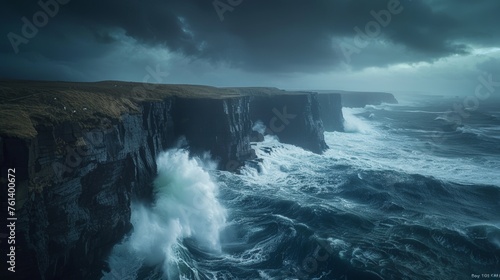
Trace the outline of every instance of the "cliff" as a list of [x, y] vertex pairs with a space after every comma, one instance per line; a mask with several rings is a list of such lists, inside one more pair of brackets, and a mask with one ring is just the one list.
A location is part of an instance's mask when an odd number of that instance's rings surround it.
[[354, 108], [359, 107], [361, 108], [367, 105], [379, 105], [383, 103], [396, 104], [399, 102], [396, 99], [393, 94], [389, 93], [381, 92], [353, 92], [339, 91], [342, 97], [342, 106], [347, 107]]
[[266, 127], [265, 133], [277, 136], [281, 142], [295, 145], [319, 154], [328, 148], [324, 140], [324, 132], [323, 123], [320, 114], [320, 110], [318, 100], [316, 94], [299, 94], [295, 95], [265, 96], [259, 96], [253, 97], [250, 108], [250, 117], [254, 122], [261, 121]]
[[344, 120], [342, 113], [342, 107], [357, 108], [362, 108], [368, 105], [379, 105], [383, 103], [395, 104], [399, 103], [392, 94], [383, 92], [364, 92], [342, 91], [336, 90], [338, 91], [319, 91], [317, 99], [318, 99], [321, 117], [325, 131], [338, 131], [343, 132], [344, 128], [343, 124]]
[[[5, 81], [0, 83], [0, 114], [0, 150], [1, 184], [6, 186], [7, 170], [15, 167], [16, 184], [15, 203], [16, 230], [16, 276], [20, 279], [98, 279], [107, 266], [105, 260], [111, 249], [130, 229], [130, 203], [134, 200], [150, 201], [152, 189], [151, 185], [156, 173], [156, 156], [162, 151], [174, 147], [180, 138], [184, 137], [192, 154], [199, 154], [208, 151], [223, 170], [235, 171], [247, 161], [256, 157], [250, 145], [253, 124], [258, 120], [267, 125], [267, 132], [278, 136], [280, 140], [319, 153], [327, 148], [323, 138], [323, 124], [317, 95], [303, 92], [290, 93], [271, 88], [219, 88], [185, 85], [144, 85], [136, 83], [109, 82], [95, 83], [56, 83]], [[7, 209], [7, 192], [1, 192], [2, 209]], [[7, 252], [7, 242], [2, 242], [2, 251]], [[1, 211], [2, 219], [6, 220], [6, 211]]]
[[175, 118], [176, 135], [185, 137], [192, 153], [200, 154], [208, 150], [211, 154], [213, 159], [217, 161], [220, 169], [233, 171], [244, 165], [244, 161], [255, 158], [255, 153], [250, 146], [250, 139], [252, 124], [249, 114], [250, 97], [244, 96], [242, 97], [228, 98], [220, 100], [212, 99], [202, 99], [178, 98], [176, 100]]
[[320, 114], [323, 121], [324, 129], [327, 131], [338, 131], [343, 132], [344, 130], [343, 122], [344, 120], [342, 112], [342, 99], [340, 94], [336, 93], [332, 93], [328, 94], [318, 94], [318, 100], [320, 104]]
[[2, 136], [3, 143], [2, 173], [8, 168], [15, 168], [17, 181], [16, 194], [17, 238], [16, 242], [17, 276], [22, 279], [98, 279], [102, 269], [106, 266], [104, 260], [112, 246], [119, 241], [130, 229], [130, 203], [132, 198], [149, 199], [151, 192], [150, 184], [156, 173], [155, 156], [172, 145], [174, 128], [169, 111], [171, 100], [167, 100], [161, 103], [143, 103], [143, 114], [124, 114], [119, 122], [110, 123], [90, 130], [83, 129], [78, 123], [65, 122], [51, 126], [40, 125], [36, 127], [37, 135], [34, 139], [25, 140]]

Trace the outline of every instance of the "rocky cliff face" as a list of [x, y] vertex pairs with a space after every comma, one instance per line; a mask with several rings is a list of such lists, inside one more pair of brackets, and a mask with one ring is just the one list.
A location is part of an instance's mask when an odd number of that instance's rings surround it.
[[323, 121], [324, 129], [327, 131], [338, 131], [343, 132], [344, 130], [343, 122], [344, 120], [342, 112], [342, 104], [341, 95], [336, 93], [330, 94], [319, 94], [318, 99], [320, 106], [320, 114]]
[[250, 110], [250, 117], [254, 122], [261, 121], [266, 127], [266, 133], [278, 136], [281, 142], [291, 144], [316, 153], [321, 153], [328, 148], [323, 135], [324, 131], [323, 124], [320, 114], [320, 110], [318, 100], [316, 94], [300, 94], [298, 95], [264, 96], [254, 97], [251, 103]]
[[132, 197], [148, 199], [151, 193], [150, 185], [156, 172], [155, 156], [161, 151], [171, 146], [174, 138], [174, 129], [171, 114], [172, 99], [156, 103], [144, 103], [142, 114], [124, 115], [119, 122], [108, 122], [93, 130], [84, 130], [76, 123], [67, 122], [56, 126], [37, 126], [38, 136], [32, 140], [4, 139], [2, 149], [4, 153], [2, 168], [16, 168], [16, 173], [19, 179], [17, 189], [17, 242], [18, 246], [17, 257], [19, 270], [16, 275], [20, 278], [33, 279], [98, 279], [105, 266], [104, 260], [112, 247], [116, 243], [130, 230], [130, 202]]
[[255, 153], [250, 146], [251, 122], [249, 115], [250, 97], [234, 97], [236, 98], [216, 99], [201, 99], [177, 98], [176, 101], [174, 120], [175, 119], [176, 134], [185, 136], [191, 153], [198, 154], [205, 152], [210, 152], [214, 160], [218, 162], [218, 167], [223, 170], [227, 170], [234, 171], [243, 165], [245, 161], [255, 157]]
[[[107, 268], [105, 260], [113, 245], [120, 241], [131, 228], [130, 219], [130, 204], [132, 200], [151, 200], [151, 185], [156, 173], [156, 157], [160, 152], [173, 147], [179, 138], [184, 135], [192, 153], [196, 154], [208, 151], [219, 163], [219, 168], [234, 171], [246, 161], [255, 157], [250, 145], [251, 127], [258, 119], [268, 125], [268, 132], [277, 135], [282, 141], [319, 153], [327, 148], [323, 138], [323, 125], [317, 96], [310, 94], [273, 96], [243, 96], [227, 98], [196, 98], [172, 97], [159, 101], [140, 102], [138, 112], [123, 114], [120, 119], [106, 119], [92, 129], [86, 129], [78, 122], [65, 121], [60, 123], [35, 126], [37, 135], [29, 139], [0, 136], [0, 163], [3, 179], [7, 168], [15, 168], [17, 177], [16, 198], [16, 215], [18, 219], [16, 226], [16, 267], [21, 268], [15, 275], [21, 279], [100, 279], [101, 271]], [[6, 192], [2, 192], [2, 207], [6, 209]]]

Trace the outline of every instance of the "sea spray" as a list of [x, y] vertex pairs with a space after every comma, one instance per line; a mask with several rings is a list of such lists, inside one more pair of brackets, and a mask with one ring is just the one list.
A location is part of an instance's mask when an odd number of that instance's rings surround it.
[[354, 108], [343, 108], [342, 111], [343, 111], [344, 121], [344, 128], [345, 132], [350, 133], [354, 133], [369, 134], [373, 133], [373, 130], [369, 124], [365, 121], [356, 115], [360, 113], [360, 112], [364, 112], [364, 109]]
[[219, 233], [226, 223], [226, 211], [216, 199], [218, 188], [208, 173], [202, 166], [210, 167], [214, 164], [195, 158], [189, 158], [188, 151], [175, 149], [164, 152], [157, 157], [158, 175], [154, 183], [155, 202], [150, 208], [140, 204], [132, 204], [132, 211], [131, 222], [133, 226], [133, 233], [121, 243], [115, 246], [108, 260], [111, 269], [110, 273], [105, 273], [103, 279], [136, 279], [140, 268], [144, 265], [150, 267], [162, 267], [163, 276], [170, 278], [188, 274], [197, 275], [196, 268], [182, 259], [187, 253], [182, 243], [184, 238], [192, 238], [199, 250], [210, 252], [216, 252], [220, 250]]
[[[415, 148], [425, 142], [438, 125], [432, 120], [448, 108], [436, 107], [382, 105], [355, 109], [343, 109], [348, 123], [355, 124], [349, 133], [325, 132], [325, 139], [330, 149], [319, 155], [279, 142], [277, 138], [266, 135], [263, 140], [251, 143], [259, 159], [260, 170], [249, 164], [237, 175], [223, 171], [210, 173], [220, 182], [220, 202], [229, 209], [227, 225], [221, 233], [222, 253], [206, 253], [197, 249], [211, 243], [207, 240], [182, 237], [182, 227], [176, 235], [172, 229], [166, 237], [175, 236], [172, 246], [158, 245], [158, 255], [165, 259], [148, 271], [143, 263], [155, 261], [154, 254], [142, 255], [133, 250], [130, 241], [116, 247], [110, 262], [110, 267], [123, 269], [123, 274], [116, 278], [110, 273], [108, 279], [159, 279], [166, 276], [170, 279], [298, 279], [445, 279], [470, 277], [471, 271], [500, 271], [500, 234], [498, 220], [500, 193], [498, 171], [500, 167], [498, 141], [491, 137], [498, 126], [496, 119], [475, 123], [470, 119], [466, 126], [473, 129], [490, 130], [486, 133], [490, 138], [474, 137], [475, 145], [471, 145], [470, 135], [453, 131], [452, 138], [439, 144], [447, 153], [437, 154]], [[134, 205], [134, 219], [153, 218], [159, 220], [158, 228], [165, 225], [158, 212], [140, 205]], [[202, 196], [196, 200], [201, 209], [211, 209], [205, 205], [212, 200]], [[179, 166], [172, 157], [169, 161], [174, 167]], [[196, 165], [207, 170], [202, 160]], [[172, 192], [166, 188], [164, 192], [173, 198]], [[122, 248], [124, 259], [116, 248]], [[171, 250], [165, 254], [161, 250], [165, 248]], [[157, 188], [156, 196], [162, 196]]]

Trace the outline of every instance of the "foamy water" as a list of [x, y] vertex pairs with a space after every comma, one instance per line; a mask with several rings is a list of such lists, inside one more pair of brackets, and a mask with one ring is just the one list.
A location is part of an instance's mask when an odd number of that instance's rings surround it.
[[[489, 270], [500, 272], [500, 183], [498, 173], [500, 166], [499, 151], [494, 150], [496, 123], [480, 123], [490, 118], [485, 113], [456, 130], [448, 132], [440, 143], [431, 138], [442, 120], [434, 120], [446, 109], [383, 104], [359, 109], [343, 108], [346, 132], [325, 132], [325, 140], [331, 149], [320, 155], [280, 142], [276, 137], [266, 136], [263, 142], [251, 143], [261, 161], [259, 168], [243, 167], [240, 174], [214, 170], [214, 165], [206, 160], [190, 159], [184, 150], [170, 150], [158, 157], [158, 176], [155, 182], [155, 202], [153, 206], [133, 205], [132, 214], [133, 233], [115, 248], [109, 259], [111, 270], [103, 279], [382, 279], [470, 279], [470, 273]], [[254, 130], [264, 130], [263, 125], [255, 124]]]
[[109, 261], [111, 272], [107, 273], [103, 279], [116, 279], [117, 275], [136, 279], [139, 268], [143, 265], [150, 266], [161, 265], [162, 269], [161, 273], [170, 280], [185, 274], [196, 275], [196, 268], [190, 265], [182, 256], [187, 254], [181, 242], [187, 238], [193, 238], [200, 249], [213, 253], [220, 252], [219, 232], [224, 228], [226, 220], [226, 211], [217, 200], [218, 186], [201, 166], [209, 167], [211, 163], [203, 162], [198, 159], [190, 159], [186, 150], [170, 150], [158, 156], [157, 160], [158, 168], [158, 175], [154, 183], [155, 202], [150, 208], [140, 204], [133, 204], [131, 221], [133, 228], [132, 234], [121, 243], [115, 247]]

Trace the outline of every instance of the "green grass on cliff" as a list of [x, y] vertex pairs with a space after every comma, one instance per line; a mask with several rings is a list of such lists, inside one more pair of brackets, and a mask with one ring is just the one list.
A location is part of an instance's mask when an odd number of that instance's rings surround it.
[[140, 109], [140, 103], [147, 101], [157, 101], [174, 96], [189, 98], [229, 98], [243, 95], [283, 93], [284, 92], [274, 88], [221, 88], [193, 85], [171, 85], [108, 81], [91, 83], [49, 82], [33, 81], [0, 81], [0, 136], [5, 136], [29, 139], [36, 136], [35, 126], [43, 124], [51, 125], [68, 121], [75, 121], [80, 123], [82, 127], [88, 128], [98, 125], [102, 118], [119, 119], [121, 115], [128, 113], [138, 113]]

